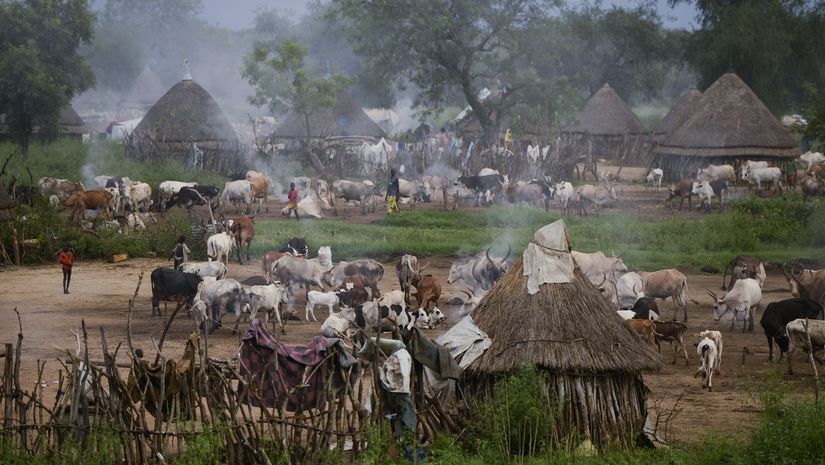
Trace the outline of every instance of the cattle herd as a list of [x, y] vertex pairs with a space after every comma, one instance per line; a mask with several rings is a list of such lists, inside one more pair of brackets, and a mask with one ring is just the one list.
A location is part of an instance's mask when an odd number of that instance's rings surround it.
[[[227, 264], [234, 250], [238, 263], [250, 260], [249, 248], [255, 234], [255, 213], [267, 209], [274, 182], [261, 172], [247, 171], [245, 178], [226, 182], [222, 189], [190, 182], [168, 181], [160, 183], [154, 195], [149, 184], [124, 177], [97, 176], [98, 189], [86, 190], [82, 183], [43, 177], [38, 186], [54, 205], [65, 204], [75, 221], [87, 222], [92, 209], [105, 219], [116, 216], [132, 229], [144, 228], [147, 221], [154, 221], [151, 211], [205, 206], [222, 216], [215, 232], [206, 239], [208, 262], [186, 262], [178, 269], [156, 268], [151, 275], [153, 314], [160, 314], [160, 302], [175, 302], [201, 318], [204, 331], [216, 331], [226, 313], [235, 314], [235, 331], [244, 315], [254, 320], [259, 310], [284, 332], [287, 318], [296, 318], [295, 304], [304, 301], [304, 321], [318, 321], [316, 310], [327, 308], [327, 317], [321, 324], [319, 333], [332, 337], [355, 335], [359, 329], [434, 327], [447, 318], [438, 306], [445, 303], [441, 284], [412, 253], [403, 255], [394, 266], [399, 288], [381, 295], [378, 286], [386, 271], [382, 264], [372, 259], [333, 262], [331, 246], [321, 246], [313, 259], [305, 239], [292, 238], [280, 249], [263, 254], [260, 276], [240, 282], [227, 276]], [[688, 330], [688, 303], [699, 303], [689, 297], [687, 277], [678, 270], [632, 271], [620, 257], [573, 252], [574, 260], [585, 277], [593, 283], [624, 320], [645, 341], [660, 351], [662, 341], [674, 346], [673, 364], [680, 354], [690, 363], [684, 337]], [[550, 177], [514, 181], [494, 169], [484, 168], [476, 175], [464, 174], [455, 178], [432, 176], [400, 181], [400, 203], [432, 202], [440, 196], [445, 208], [457, 208], [461, 205], [525, 204], [548, 210], [554, 201], [564, 215], [575, 207], [581, 216], [618, 200], [613, 174], [603, 172], [597, 183], [575, 186], [569, 181], [554, 182]], [[769, 359], [774, 359], [774, 342], [779, 347], [780, 361], [797, 347], [816, 350], [825, 346], [825, 324], [822, 320], [825, 301], [825, 271], [789, 268], [783, 270], [793, 297], [765, 306], [760, 322], [769, 344]], [[758, 190], [792, 188], [796, 175], [762, 161], [747, 161], [738, 166], [711, 165], [698, 170], [696, 179], [684, 179], [666, 188], [665, 208], [674, 209], [673, 201], [678, 198], [680, 210], [695, 197], [703, 211], [710, 212], [714, 198], [722, 209], [731, 186], [746, 181]], [[766, 273], [761, 260], [740, 255], [729, 264], [731, 279], [724, 278], [724, 295], [707, 290], [713, 301], [714, 320], [730, 319], [729, 333], [752, 331], [755, 317], [760, 310]], [[319, 178], [299, 177], [292, 180], [299, 193], [298, 210], [302, 218], [321, 218], [325, 211], [336, 213], [340, 202], [359, 206], [363, 214], [374, 212], [383, 189], [369, 180], [338, 180], [330, 184]], [[509, 268], [512, 247], [497, 257], [490, 248], [476, 255], [454, 261], [446, 281], [454, 294], [462, 293], [457, 316], [468, 315]], [[696, 348], [704, 387], [712, 390], [712, 374], [720, 371], [723, 348], [722, 331], [698, 328]], [[825, 163], [823, 155], [807, 153], [800, 158], [806, 174], [798, 183], [804, 196], [825, 195], [821, 166]], [[660, 168], [652, 168], [643, 181], [658, 190], [666, 173]], [[674, 309], [672, 321], [662, 321], [659, 303], [670, 298]], [[234, 210], [235, 218], [225, 219]]]

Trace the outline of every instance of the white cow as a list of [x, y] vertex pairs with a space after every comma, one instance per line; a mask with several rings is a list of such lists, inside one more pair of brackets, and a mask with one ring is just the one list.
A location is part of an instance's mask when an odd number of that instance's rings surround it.
[[228, 258], [235, 245], [234, 237], [228, 232], [222, 232], [210, 236], [207, 240], [207, 253], [209, 261], [216, 260], [220, 261], [225, 264], [228, 262]]
[[697, 346], [697, 353], [699, 356], [701, 364], [694, 376], [695, 377], [701, 374], [703, 378], [703, 388], [707, 388], [709, 392], [712, 391], [712, 379], [717, 352], [716, 344], [710, 338], [703, 338]]
[[800, 161], [806, 165], [805, 171], [806, 173], [810, 171], [813, 165], [818, 164], [825, 164], [825, 155], [819, 152], [810, 152], [810, 151], [800, 156]]
[[[811, 350], [805, 329], [805, 319], [796, 319], [786, 324], [786, 331], [790, 341], [791, 348], [787, 356], [788, 364], [788, 374], [793, 374], [791, 361], [792, 355], [799, 346], [808, 353]], [[807, 324], [814, 352], [813, 356], [818, 362], [822, 363], [822, 358], [817, 356], [816, 352], [822, 349], [825, 344], [825, 321], [819, 320], [808, 319]]]
[[714, 299], [714, 320], [719, 321], [727, 312], [732, 312], [733, 316], [731, 324], [731, 331], [733, 331], [735, 326], [736, 321], [743, 321], [743, 332], [747, 329], [753, 332], [753, 326], [754, 314], [760, 304], [762, 293], [758, 279], [746, 278], [748, 279], [740, 279], [735, 282], [733, 288], [720, 298], [716, 294], [709, 290], [707, 291]]
[[226, 265], [219, 261], [213, 261], [201, 262], [189, 261], [181, 264], [180, 271], [195, 274], [203, 278], [208, 276], [216, 278], [216, 280], [224, 279], [227, 273], [227, 269]]
[[313, 321], [318, 321], [314, 313], [314, 307], [317, 305], [327, 306], [330, 315], [334, 313], [335, 307], [340, 304], [339, 293], [334, 291], [324, 292], [312, 290], [308, 292], [305, 311], [305, 321], [310, 321], [310, 315]]
[[727, 180], [730, 182], [735, 182], [735, 168], [731, 165], [715, 165], [711, 164], [704, 168], [699, 168], [697, 176], [699, 179], [703, 179], [711, 181], [721, 179]]
[[[249, 301], [248, 306], [250, 321], [256, 318], [257, 312], [261, 310], [265, 311], [266, 317], [265, 322], [267, 322], [273, 317], [280, 327], [282, 332], [284, 332], [283, 325], [280, 313], [281, 308], [288, 303], [288, 294], [286, 288], [279, 282], [266, 285], [249, 286], [246, 290]], [[236, 319], [235, 331], [237, 331], [238, 323], [241, 318]]]
[[[321, 219], [323, 218], [321, 204], [315, 197], [306, 197], [298, 201], [297, 210], [300, 218], [310, 218]], [[284, 207], [281, 211], [281, 216], [287, 216], [291, 213], [289, 207]]]
[[660, 188], [663, 177], [663, 170], [659, 168], [653, 168], [645, 178], [646, 183], [651, 183], [655, 186], [657, 190]]
[[619, 309], [628, 309], [632, 308], [638, 299], [644, 297], [645, 281], [637, 272], [629, 272], [622, 275], [616, 282], [616, 290]]
[[762, 186], [762, 183], [769, 183], [781, 193], [782, 187], [782, 173], [779, 167], [770, 167], [766, 168], [761, 168], [751, 169], [748, 174], [748, 179], [752, 184], [756, 183], [757, 190], [761, 190]]
[[740, 179], [743, 181], [748, 181], [750, 171], [756, 169], [769, 167], [768, 161], [759, 161], [747, 160], [742, 163], [740, 171]]
[[195, 182], [165, 181], [164, 181], [159, 184], [159, 188], [161, 200], [161, 210], [165, 212], [167, 203], [171, 200], [173, 196], [179, 192], [182, 187], [195, 187], [199, 184]]
[[562, 214], [568, 213], [568, 208], [569, 202], [574, 193], [574, 188], [570, 182], [565, 181], [565, 182], [556, 183], [555, 188], [555, 196], [558, 198], [561, 211]]
[[691, 194], [697, 196], [701, 200], [700, 209], [703, 209], [706, 213], [710, 213], [712, 204], [712, 198], [716, 196], [709, 181], [698, 181], [693, 183], [692, 187]]
[[711, 330], [702, 330], [698, 335], [699, 339], [706, 338], [711, 339], [714, 343], [717, 349], [714, 364], [714, 370], [716, 374], [721, 374], [721, 365], [723, 350], [723, 337], [721, 331]]
[[139, 211], [144, 212], [149, 210], [152, 204], [152, 190], [150, 184], [143, 182], [134, 182], [129, 187], [127, 192], [128, 194], [128, 199], [127, 201], [133, 211]]
[[236, 213], [240, 214], [240, 203], [246, 204], [246, 213], [249, 214], [254, 197], [254, 184], [249, 181], [243, 180], [237, 180], [225, 183], [223, 192], [220, 197], [219, 207], [221, 212], [223, 212], [223, 207], [226, 202], [233, 203], [236, 207]]

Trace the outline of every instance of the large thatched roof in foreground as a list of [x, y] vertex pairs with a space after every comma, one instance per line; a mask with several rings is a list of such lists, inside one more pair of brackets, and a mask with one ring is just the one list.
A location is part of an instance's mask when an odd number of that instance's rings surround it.
[[727, 73], [722, 76], [704, 92], [691, 115], [665, 138], [656, 150], [658, 154], [692, 157], [716, 157], [782, 158], [799, 156], [799, 151], [791, 137], [751, 89], [735, 73]]
[[581, 112], [577, 115], [575, 124], [567, 128], [562, 132], [575, 133], [584, 133], [596, 136], [617, 136], [643, 134], [647, 132], [643, 125], [625, 102], [606, 82], [587, 102]]
[[193, 80], [187, 79], [179, 82], [166, 92], [151, 108], [135, 129], [133, 136], [137, 139], [149, 138], [157, 142], [168, 143], [215, 142], [238, 146], [238, 138], [228, 119], [216, 102], [207, 91]]
[[690, 116], [695, 109], [702, 95], [697, 89], [691, 89], [682, 95], [674, 104], [669, 111], [657, 125], [653, 130], [653, 134], [657, 136], [667, 135], [675, 129], [685, 120]]
[[485, 375], [508, 372], [523, 366], [535, 365], [549, 371], [589, 375], [610, 372], [628, 373], [659, 369], [661, 365], [660, 356], [640, 339], [626, 324], [594, 285], [575, 267], [570, 282], [540, 284], [536, 293], [530, 296], [527, 289], [528, 277], [524, 275], [524, 257], [519, 257], [503, 277], [479, 304], [472, 315], [478, 327], [492, 339], [492, 346], [467, 368], [468, 372]]
[[[356, 137], [379, 139], [386, 136], [384, 130], [369, 118], [359, 103], [346, 93], [342, 93], [337, 96], [335, 105], [331, 108], [321, 110], [310, 115], [309, 120], [310, 138], [333, 138]], [[307, 132], [305, 122], [302, 116], [292, 113], [277, 129], [273, 135], [277, 138], [300, 139], [307, 137]]]

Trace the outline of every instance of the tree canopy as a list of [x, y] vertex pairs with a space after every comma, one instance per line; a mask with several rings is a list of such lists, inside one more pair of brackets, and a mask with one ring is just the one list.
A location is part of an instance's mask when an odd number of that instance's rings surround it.
[[74, 96], [94, 84], [94, 76], [91, 68], [78, 51], [81, 45], [92, 41], [94, 16], [90, 11], [86, 0], [51, 1], [47, 0], [27, 0], [18, 2], [0, 2], [0, 65], [0, 69], [5, 70], [0, 75], [0, 114], [5, 114], [5, 123], [13, 140], [20, 145], [22, 155], [26, 158], [31, 140], [35, 133], [45, 138], [51, 138], [58, 134], [58, 119], [61, 110], [69, 104]]

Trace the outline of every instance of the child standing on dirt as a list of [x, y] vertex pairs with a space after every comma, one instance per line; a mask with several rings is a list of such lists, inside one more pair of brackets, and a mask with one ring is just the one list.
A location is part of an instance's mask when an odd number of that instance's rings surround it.
[[65, 243], [58, 254], [58, 260], [62, 267], [63, 275], [63, 282], [64, 294], [69, 294], [69, 288], [73, 264], [76, 259], [75, 255]]
[[186, 239], [184, 235], [180, 235], [178, 238], [178, 243], [175, 248], [172, 255], [170, 257], [173, 261], [175, 270], [179, 270], [181, 264], [187, 261], [188, 256], [191, 252], [186, 245], [185, 242]]
[[294, 212], [297, 221], [299, 221], [297, 206], [298, 200], [298, 193], [296, 189], [294, 183], [290, 183], [290, 188], [288, 192], [288, 206], [287, 204], [288, 212], [288, 218]]

